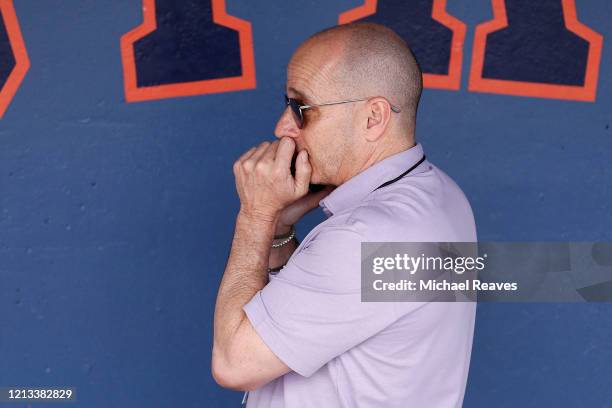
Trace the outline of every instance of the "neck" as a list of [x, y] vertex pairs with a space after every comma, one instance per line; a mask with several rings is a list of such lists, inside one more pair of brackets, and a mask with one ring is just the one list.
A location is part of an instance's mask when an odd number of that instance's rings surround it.
[[410, 148], [416, 145], [414, 137], [409, 138], [403, 137], [402, 138], [398, 138], [396, 143], [380, 146], [361, 158], [363, 160], [356, 160], [352, 169], [346, 172], [346, 175], [339, 180], [337, 185], [342, 184], [351, 178], [377, 163], [393, 155], [409, 149]]

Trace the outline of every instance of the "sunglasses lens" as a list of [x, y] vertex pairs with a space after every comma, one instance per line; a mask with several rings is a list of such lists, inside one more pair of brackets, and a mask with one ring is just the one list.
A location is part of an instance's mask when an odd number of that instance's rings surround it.
[[286, 104], [290, 106], [292, 112], [297, 124], [298, 128], [302, 129], [303, 123], [302, 113], [299, 107], [300, 105], [296, 100], [289, 98], [285, 95], [285, 98]]

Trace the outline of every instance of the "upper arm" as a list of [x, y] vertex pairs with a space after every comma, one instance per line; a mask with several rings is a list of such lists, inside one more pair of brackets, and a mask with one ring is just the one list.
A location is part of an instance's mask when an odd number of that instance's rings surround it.
[[361, 302], [361, 242], [366, 240], [361, 234], [346, 226], [324, 228], [313, 238], [301, 246], [293, 255], [285, 267], [243, 307], [246, 315], [232, 340], [231, 350], [227, 353], [231, 358], [232, 363], [223, 366], [230, 367], [228, 377], [218, 376], [232, 379], [231, 384], [221, 384], [232, 388], [247, 389], [256, 388], [290, 371], [306, 377], [310, 376], [329, 361], [376, 334], [399, 318], [395, 305], [391, 302]]
[[398, 318], [396, 307], [392, 302], [361, 302], [361, 243], [364, 239], [362, 235], [346, 226], [324, 228], [311, 240], [303, 244], [279, 273], [243, 307], [254, 329], [274, 354], [295, 373], [305, 377], [310, 376], [331, 360], [378, 333]]
[[223, 387], [239, 390], [253, 390], [291, 371], [289, 367], [275, 355], [258, 334], [249, 320], [245, 315], [232, 339], [232, 342], [228, 350], [222, 350], [213, 346], [212, 372], [216, 382]]

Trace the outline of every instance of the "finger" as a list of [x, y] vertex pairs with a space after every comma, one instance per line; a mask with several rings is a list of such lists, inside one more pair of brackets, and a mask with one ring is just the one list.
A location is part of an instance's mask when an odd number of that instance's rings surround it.
[[277, 151], [279, 144], [279, 140], [276, 140], [270, 144], [262, 157], [262, 159], [273, 161]]
[[295, 143], [292, 138], [287, 137], [283, 137], [280, 141], [276, 152], [275, 161], [275, 167], [283, 169], [290, 169], [291, 165], [292, 158], [295, 151]]
[[270, 145], [270, 142], [266, 141], [260, 144], [255, 151], [251, 156], [249, 159], [250, 160], [255, 162], [259, 161], [262, 156]]
[[303, 195], [307, 193], [310, 181], [311, 174], [312, 170], [308, 157], [308, 153], [305, 149], [299, 152], [296, 161], [296, 169], [295, 182], [296, 184], [295, 189], [297, 194]]
[[255, 151], [256, 150], [256, 146], [251, 147], [251, 148], [241, 155], [237, 161], [240, 162], [247, 160]]

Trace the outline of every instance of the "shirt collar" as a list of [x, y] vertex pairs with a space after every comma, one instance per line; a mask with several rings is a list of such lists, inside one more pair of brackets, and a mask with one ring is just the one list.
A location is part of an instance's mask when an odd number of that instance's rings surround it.
[[418, 162], [423, 156], [423, 148], [418, 142], [415, 146], [399, 153], [390, 156], [378, 162], [354, 176], [336, 188], [327, 196], [318, 203], [328, 217], [354, 205], [361, 201], [370, 193], [383, 183], [400, 175]]

